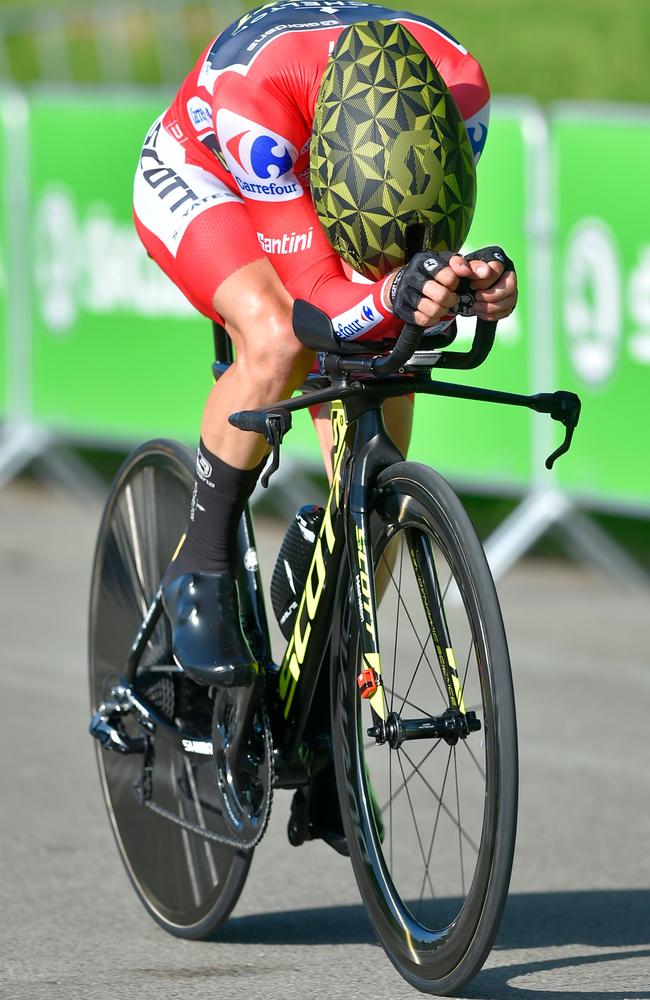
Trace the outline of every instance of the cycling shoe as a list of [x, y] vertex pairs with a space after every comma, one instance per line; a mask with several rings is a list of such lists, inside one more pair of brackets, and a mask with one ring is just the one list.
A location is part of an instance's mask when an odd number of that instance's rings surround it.
[[228, 688], [246, 686], [252, 683], [257, 675], [258, 668], [241, 627], [236, 583], [228, 572], [215, 573], [189, 573], [181, 575], [163, 587], [162, 596], [163, 607], [171, 624], [174, 660], [194, 682], [204, 685]]

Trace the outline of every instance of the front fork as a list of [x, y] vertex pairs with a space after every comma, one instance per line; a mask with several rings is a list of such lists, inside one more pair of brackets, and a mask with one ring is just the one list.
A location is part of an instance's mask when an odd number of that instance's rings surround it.
[[346, 543], [358, 623], [360, 666], [357, 683], [361, 697], [369, 702], [373, 724], [367, 732], [380, 743], [387, 742], [395, 749], [406, 740], [432, 738], [442, 738], [452, 744], [481, 727], [473, 712], [467, 713], [449, 631], [443, 608], [442, 595], [430, 543], [421, 533], [405, 529], [408, 550], [429, 627], [429, 635], [422, 644], [423, 649], [432, 641], [448, 701], [448, 707], [442, 716], [423, 719], [404, 720], [389, 711], [383, 679], [379, 639], [374, 563], [369, 516], [369, 497], [374, 485], [372, 481], [373, 470], [368, 459], [378, 453], [380, 468], [402, 458], [388, 439], [378, 414], [372, 411], [360, 416], [358, 432], [364, 436], [364, 444], [356, 456], [350, 479]]
[[383, 468], [404, 459], [387, 434], [380, 408], [372, 407], [355, 415], [356, 446], [353, 450], [354, 459], [346, 486], [347, 498], [346, 547], [358, 623], [360, 666], [357, 682], [361, 697], [368, 701], [371, 707], [373, 724], [383, 729], [389, 716], [382, 675], [377, 616], [377, 598], [374, 574], [374, 565], [370, 527], [370, 497], [377, 476]]
[[[441, 589], [430, 545], [422, 534], [407, 530], [407, 545], [430, 631], [430, 635], [448, 697], [451, 710], [466, 714], [462, 686], [458, 673], [452, 644], [443, 606]], [[433, 595], [435, 599], [432, 607], [428, 595]]]

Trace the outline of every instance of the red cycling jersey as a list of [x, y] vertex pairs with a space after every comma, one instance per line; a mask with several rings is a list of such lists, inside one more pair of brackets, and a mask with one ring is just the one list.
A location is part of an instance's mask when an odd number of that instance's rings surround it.
[[266, 255], [291, 295], [307, 299], [328, 313], [340, 337], [381, 336], [395, 334], [402, 325], [381, 300], [382, 281], [360, 284], [329, 243], [321, 227], [309, 194], [309, 148], [315, 106], [327, 60], [341, 32], [351, 23], [378, 19], [399, 21], [413, 34], [437, 67], [450, 90], [465, 121], [476, 158], [480, 155], [487, 135], [490, 93], [480, 66], [462, 45], [435, 23], [418, 16], [352, 0], [284, 0], [250, 12], [221, 33], [208, 47], [183, 83], [173, 103], [146, 138], [136, 179], [135, 198], [136, 225], [148, 250], [199, 309], [213, 317], [212, 295], [222, 280], [249, 261]]

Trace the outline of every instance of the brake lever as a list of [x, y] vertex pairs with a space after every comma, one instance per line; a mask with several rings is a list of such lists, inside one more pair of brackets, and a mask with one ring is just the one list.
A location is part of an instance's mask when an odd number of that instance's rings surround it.
[[267, 488], [271, 477], [279, 468], [280, 460], [280, 447], [285, 434], [291, 427], [291, 415], [288, 411], [272, 412], [266, 415], [264, 437], [272, 447], [272, 460], [270, 466], [265, 469], [261, 479], [262, 488]]
[[574, 432], [579, 420], [581, 409], [581, 399], [574, 393], [560, 390], [554, 393], [541, 393], [531, 397], [535, 402], [534, 408], [539, 412], [547, 412], [553, 420], [559, 421], [565, 426], [566, 430], [564, 441], [545, 461], [546, 468], [551, 470], [556, 460], [567, 452], [571, 445]]

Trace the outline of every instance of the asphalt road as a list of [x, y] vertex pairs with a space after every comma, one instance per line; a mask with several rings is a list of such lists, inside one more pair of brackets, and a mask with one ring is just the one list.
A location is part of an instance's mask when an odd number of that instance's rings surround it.
[[[319, 842], [292, 849], [285, 836], [289, 793], [278, 794], [268, 835], [258, 850], [242, 898], [217, 941], [196, 943], [171, 939], [150, 920], [132, 892], [117, 856], [102, 803], [87, 726], [85, 633], [88, 581], [99, 507], [50, 490], [20, 484], [0, 493], [0, 739], [2, 743], [0, 875], [0, 996], [14, 1000], [136, 997], [140, 1000], [196, 1000], [247, 997], [400, 1000], [418, 995], [399, 978], [373, 940], [348, 863]], [[496, 947], [466, 995], [482, 1000], [543, 1000], [553, 998], [650, 998], [650, 757], [648, 737], [650, 594], [565, 565], [530, 561], [510, 573], [499, 586], [516, 682], [521, 760], [520, 821], [511, 893]], [[258, 529], [262, 557], [277, 544], [276, 529], [269, 523]]]

